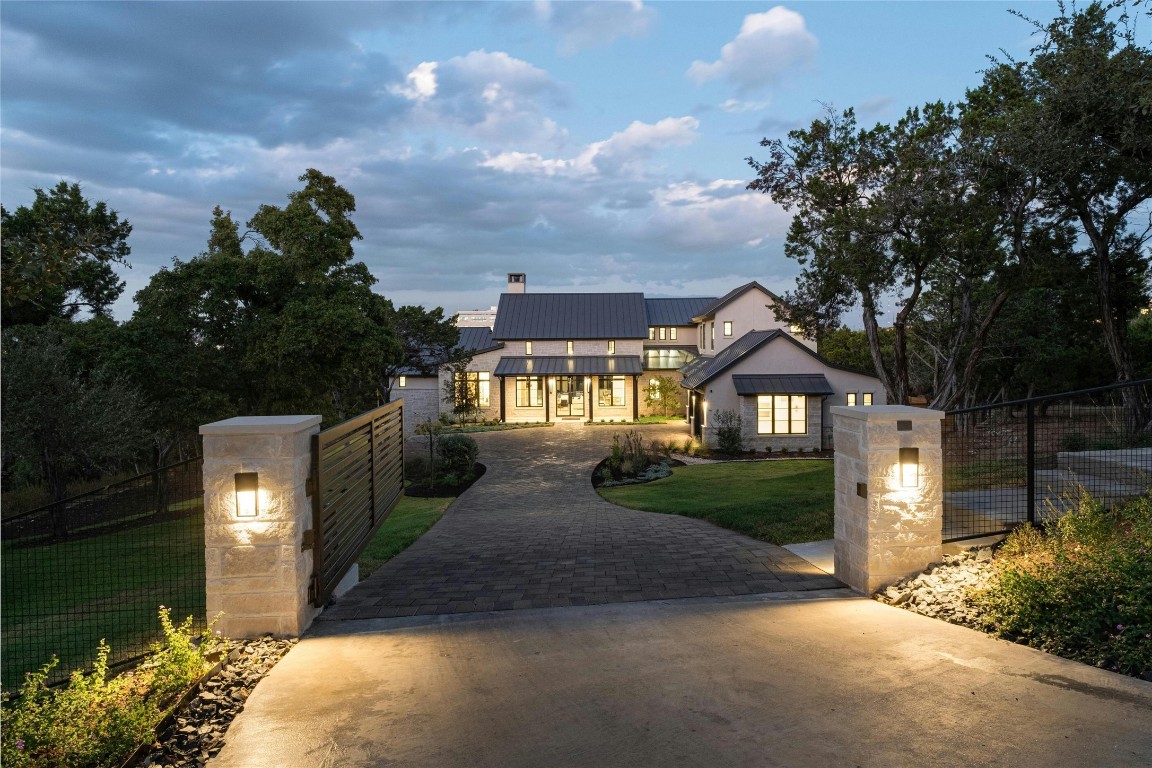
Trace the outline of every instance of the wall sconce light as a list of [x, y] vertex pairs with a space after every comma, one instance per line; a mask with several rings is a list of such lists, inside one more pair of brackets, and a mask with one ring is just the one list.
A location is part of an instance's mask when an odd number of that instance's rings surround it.
[[258, 473], [254, 472], [235, 473], [236, 518], [247, 519], [258, 517]]
[[899, 448], [900, 480], [900, 486], [908, 488], [913, 488], [918, 486], [919, 474], [919, 453], [918, 448]]

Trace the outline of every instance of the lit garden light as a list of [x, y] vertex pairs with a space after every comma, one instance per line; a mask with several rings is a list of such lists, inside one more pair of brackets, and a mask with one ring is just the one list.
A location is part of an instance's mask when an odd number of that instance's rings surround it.
[[901, 487], [908, 488], [914, 488], [919, 486], [919, 450], [915, 447], [899, 449], [899, 463], [900, 483]]
[[254, 472], [235, 473], [236, 517], [242, 519], [257, 518], [259, 510], [258, 497], [259, 486], [258, 473]]

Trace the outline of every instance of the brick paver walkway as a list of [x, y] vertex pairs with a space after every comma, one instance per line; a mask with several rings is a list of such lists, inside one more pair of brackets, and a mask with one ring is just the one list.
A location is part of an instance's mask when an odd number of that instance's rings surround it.
[[[476, 434], [487, 474], [449, 508], [441, 520], [419, 540], [329, 607], [320, 620], [373, 618], [625, 602], [629, 601], [827, 589], [843, 585], [786, 550], [691, 518], [621, 509], [599, 498], [589, 482], [592, 468], [607, 454], [614, 428], [561, 425], [547, 428]], [[647, 438], [683, 440], [684, 428], [680, 426], [642, 426]]]

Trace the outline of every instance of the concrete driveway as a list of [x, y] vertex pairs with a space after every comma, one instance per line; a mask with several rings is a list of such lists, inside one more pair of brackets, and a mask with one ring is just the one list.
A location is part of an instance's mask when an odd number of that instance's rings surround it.
[[633, 427], [650, 439], [683, 441], [688, 436], [684, 424], [634, 427], [586, 426], [579, 424], [475, 434], [487, 474], [449, 507], [442, 519], [418, 541], [326, 609], [321, 621], [585, 605], [632, 601], [835, 588], [841, 586], [835, 579], [788, 551], [692, 518], [621, 509], [601, 499], [590, 484], [593, 467], [609, 453], [613, 435]]
[[835, 590], [823, 592], [649, 602], [365, 621], [325, 622], [297, 645], [255, 689], [211, 768], [309, 767], [536, 768], [641, 766], [721, 768], [745, 766], [905, 766], [1120, 767], [1152, 765], [1152, 684], [1125, 678]]

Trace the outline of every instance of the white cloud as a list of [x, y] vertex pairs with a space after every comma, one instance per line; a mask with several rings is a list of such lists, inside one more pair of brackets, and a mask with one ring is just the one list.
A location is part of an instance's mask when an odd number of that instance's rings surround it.
[[558, 51], [564, 55], [572, 55], [582, 50], [609, 45], [622, 37], [640, 37], [646, 34], [655, 16], [655, 12], [640, 0], [603, 0], [596, 2], [566, 2], [554, 3], [547, 0], [536, 0], [534, 7], [536, 18], [560, 36]]
[[767, 101], [746, 101], [735, 99], [726, 99], [720, 106], [721, 110], [730, 113], [740, 113], [763, 110], [769, 107], [771, 103]]
[[687, 181], [671, 183], [653, 191], [653, 212], [638, 234], [638, 238], [651, 238], [663, 244], [665, 248], [682, 252], [714, 252], [725, 249], [759, 249], [767, 239], [784, 240], [791, 217], [765, 194], [746, 190], [746, 180], [719, 179], [706, 183]]
[[549, 176], [558, 175], [583, 176], [596, 174], [611, 175], [643, 175], [645, 163], [660, 149], [691, 144], [697, 137], [698, 119], [687, 116], [677, 118], [669, 117], [652, 124], [635, 121], [622, 131], [617, 132], [605, 140], [592, 143], [574, 157], [567, 159], [547, 158], [538, 153], [515, 151], [504, 152], [488, 157], [482, 165], [510, 173], [536, 173]]
[[687, 72], [688, 76], [699, 83], [722, 78], [730, 80], [746, 91], [773, 84], [787, 69], [810, 62], [817, 51], [818, 41], [806, 28], [804, 19], [801, 15], [782, 6], [777, 6], [763, 13], [746, 15], [736, 38], [722, 47], [719, 59], [713, 62], [694, 61]]
[[413, 101], [425, 101], [434, 96], [437, 90], [437, 79], [436, 74], [437, 62], [423, 62], [407, 74], [405, 84], [392, 86], [391, 91], [396, 94], [403, 96]]

